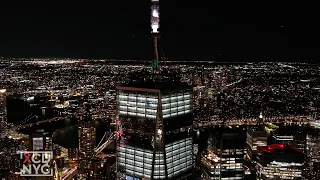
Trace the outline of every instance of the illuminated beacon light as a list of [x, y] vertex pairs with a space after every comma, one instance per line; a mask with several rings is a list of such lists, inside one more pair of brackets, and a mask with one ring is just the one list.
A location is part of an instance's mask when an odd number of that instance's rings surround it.
[[152, 31], [155, 33], [159, 32], [158, 31], [159, 25], [155, 24], [153, 25], [152, 26]]
[[263, 117], [262, 113], [260, 113], [259, 118], [262, 119]]
[[153, 10], [152, 15], [154, 17], [158, 18], [159, 16], [159, 14], [157, 10]]

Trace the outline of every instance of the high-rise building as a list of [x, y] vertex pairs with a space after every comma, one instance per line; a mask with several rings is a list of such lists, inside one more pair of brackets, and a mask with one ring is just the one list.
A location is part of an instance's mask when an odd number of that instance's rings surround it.
[[43, 129], [39, 129], [34, 133], [31, 134], [31, 136], [29, 136], [29, 149], [35, 151], [41, 150], [48, 151], [52, 151], [53, 149], [52, 139], [52, 135], [50, 133], [46, 132], [45, 133]]
[[22, 166], [21, 163], [22, 163], [20, 159], [20, 151], [24, 150], [26, 149], [22, 146], [20, 146], [18, 141], [13, 139], [7, 138], [8, 137], [4, 138], [0, 138], [0, 152], [1, 150], [0, 157], [0, 177], [7, 179], [10, 179], [9, 175], [14, 173], [16, 172], [20, 172], [21, 166]]
[[6, 118], [7, 114], [6, 97], [6, 89], [0, 89], [0, 123], [2, 123], [7, 122]]
[[249, 127], [247, 131], [246, 144], [247, 144], [246, 157], [249, 160], [256, 160], [257, 146], [266, 146], [268, 141], [268, 134], [266, 130], [261, 126], [256, 126], [258, 127]]
[[119, 179], [182, 179], [192, 174], [192, 151], [193, 147], [192, 132], [193, 110], [192, 87], [184, 83], [178, 82], [157, 82], [137, 81], [117, 88], [118, 92], [117, 96], [119, 117], [117, 121], [118, 129], [117, 133], [119, 137], [117, 144], [117, 175]]
[[[53, 151], [52, 136], [52, 134], [44, 131], [43, 129], [39, 129], [34, 133], [32, 133], [29, 137], [29, 150], [32, 151]], [[38, 176], [36, 177], [31, 177], [32, 180], [53, 180], [53, 176]], [[53, 158], [52, 156], [51, 158]]]
[[58, 169], [63, 169], [64, 165], [64, 157], [61, 157], [59, 156], [55, 158], [55, 159], [57, 166]]
[[68, 148], [68, 158], [71, 159], [76, 159], [78, 154], [78, 149], [76, 148]]
[[313, 131], [308, 132], [308, 134], [306, 138], [307, 139], [306, 156], [306, 170], [305, 175], [306, 173], [306, 178], [312, 180], [320, 179], [320, 153], [319, 155], [320, 149], [320, 143], [319, 145], [320, 139], [320, 133], [317, 129], [313, 129], [315, 130]]
[[95, 155], [94, 151], [96, 143], [96, 132], [93, 119], [92, 120], [91, 109], [90, 104], [84, 103], [85, 107], [84, 109], [84, 113], [80, 116], [80, 118], [78, 122], [78, 131], [79, 141], [78, 162], [78, 177], [79, 179], [86, 178], [88, 174], [90, 171], [91, 162]]
[[59, 156], [61, 156], [61, 148], [58, 144], [54, 144], [53, 153], [54, 157]]
[[212, 140], [208, 142], [208, 150], [202, 154], [201, 160], [202, 166], [202, 178], [207, 179], [243, 179], [244, 177], [243, 160], [244, 154], [245, 138], [245, 134], [243, 129], [237, 128], [233, 129], [227, 128], [221, 128], [216, 131], [210, 139]]
[[6, 157], [8, 162], [10, 163], [8, 164], [11, 171], [14, 172], [20, 172], [21, 170], [21, 165], [22, 167], [21, 162], [20, 155], [19, 153], [16, 153], [9, 155]]
[[115, 90], [111, 90], [107, 92], [105, 96], [105, 102], [106, 110], [105, 114], [106, 112], [106, 117], [112, 119], [112, 122], [115, 122], [116, 116], [116, 92]]
[[92, 167], [90, 173], [90, 179], [97, 180], [106, 180], [111, 179], [110, 174], [111, 168], [110, 170], [110, 165], [108, 161], [102, 160], [98, 158], [92, 161]]
[[258, 146], [257, 165], [257, 179], [265, 180], [266, 179], [302, 179], [302, 172], [304, 161], [304, 157], [303, 152], [292, 146], [284, 144], [273, 144], [268, 146]]

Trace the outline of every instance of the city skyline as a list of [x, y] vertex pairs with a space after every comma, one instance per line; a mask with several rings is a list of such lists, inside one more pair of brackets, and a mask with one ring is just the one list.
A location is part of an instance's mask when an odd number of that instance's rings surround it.
[[[275, 172], [278, 168], [282, 168], [280, 176], [287, 176], [291, 172], [290, 176], [311, 178], [319, 175], [319, 97], [319, 66], [295, 63], [237, 63], [224, 64], [218, 63], [207, 63], [205, 67], [200, 63], [187, 64], [183, 62], [178, 62], [162, 69], [159, 74], [152, 75], [150, 67], [139, 63], [132, 65], [132, 61], [118, 62], [104, 62], [46, 59], [20, 60], [18, 64], [10, 59], [3, 59], [0, 65], [1, 71], [0, 107], [0, 175], [12, 179], [20, 179], [17, 173], [21, 167], [19, 160], [19, 151], [48, 149], [53, 152], [55, 162], [53, 179], [70, 179], [76, 176], [92, 176], [92, 179], [113, 179], [125, 172], [128, 178], [147, 178], [150, 173], [153, 146], [160, 135], [164, 137], [168, 176], [172, 170], [172, 159], [175, 168], [189, 158], [193, 161], [193, 177], [234, 177], [238, 179], [254, 178], [263, 179], [269, 171]], [[154, 81], [164, 81], [164, 96], [158, 99], [162, 104], [162, 110], [153, 102], [158, 100], [151, 92], [158, 92], [149, 81], [152, 76]], [[297, 149], [298, 157], [292, 165], [290, 158], [292, 153], [285, 150], [285, 143]], [[175, 89], [184, 89], [182, 84], [189, 85], [190, 91], [176, 93]], [[143, 162], [150, 165], [146, 169], [141, 166], [141, 151], [145, 154]], [[163, 117], [163, 124], [159, 123], [157, 130], [150, 125], [155, 120], [160, 122]], [[277, 158], [277, 154], [282, 152], [286, 153], [286, 159]], [[270, 156], [255, 163], [254, 158], [262, 156]], [[194, 131], [188, 140], [182, 141], [190, 131]], [[277, 147], [268, 153], [262, 149]], [[156, 158], [154, 172], [159, 172]], [[90, 108], [84, 111], [83, 104], [88, 104]], [[87, 113], [92, 114], [92, 118], [86, 119]], [[160, 84], [154, 84], [156, 88], [161, 88]], [[138, 89], [149, 92], [137, 92]], [[90, 163], [91, 167], [82, 165]], [[183, 81], [175, 86], [175, 82]], [[161, 115], [155, 117], [154, 112]], [[232, 156], [228, 160], [225, 156]], [[287, 168], [289, 164], [293, 169]], [[164, 168], [160, 163], [160, 169]], [[304, 162], [299, 161], [304, 158]]]
[[[317, 52], [319, 48], [318, 42], [320, 37], [317, 32], [320, 28], [315, 25], [316, 17], [311, 9], [307, 12], [301, 5], [299, 12], [295, 11], [294, 5], [287, 8], [285, 4], [251, 5], [242, 4], [236, 7], [226, 6], [208, 1], [198, 2], [162, 1], [160, 10], [161, 14], [160, 30], [162, 35], [160, 45], [166, 57], [170, 60], [192, 60], [225, 61], [294, 61], [317, 62], [319, 56]], [[151, 28], [149, 23], [150, 7], [150, 1], [120, 3], [116, 2], [109, 3], [105, 6], [92, 5], [76, 7], [43, 7], [39, 8], [28, 6], [2, 9], [1, 14], [2, 29], [0, 31], [0, 56], [9, 57], [58, 57], [91, 58], [136, 59], [149, 60], [153, 59], [152, 50], [152, 39], [150, 35]]]
[[86, 3], [84, 8], [64, 5], [59, 7], [18, 6], [0, 9], [0, 21], [3, 27], [0, 31], [0, 179], [20, 180], [29, 179], [72, 180], [112, 180], [174, 180], [237, 179], [249, 180], [282, 179], [315, 180], [320, 179], [320, 70], [317, 62], [320, 38], [317, 18], [311, 8], [305, 9], [301, 4], [295, 9], [292, 4], [269, 3], [265, 4], [229, 4], [225, 6], [210, 1], [194, 2], [151, 0], [135, 2], [113, 2], [102, 5]]

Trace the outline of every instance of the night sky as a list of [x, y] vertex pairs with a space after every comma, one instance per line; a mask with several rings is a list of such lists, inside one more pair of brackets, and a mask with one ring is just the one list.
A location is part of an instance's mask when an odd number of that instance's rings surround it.
[[[161, 43], [165, 56], [171, 60], [202, 60], [225, 61], [300, 61], [317, 62], [320, 58], [320, 39], [319, 14], [315, 4], [306, 6], [287, 4], [281, 4], [270, 2], [263, 4], [233, 4], [223, 5], [209, 1], [189, 1], [164, 0], [160, 3], [161, 15]], [[92, 4], [56, 5], [45, 4], [32, 6], [1, 7], [0, 11], [0, 56], [9, 57], [66, 57], [89, 58], [138, 59], [152, 59], [152, 40], [150, 36], [150, 2], [145, 0], [136, 0], [134, 1], [104, 1], [104, 4]]]

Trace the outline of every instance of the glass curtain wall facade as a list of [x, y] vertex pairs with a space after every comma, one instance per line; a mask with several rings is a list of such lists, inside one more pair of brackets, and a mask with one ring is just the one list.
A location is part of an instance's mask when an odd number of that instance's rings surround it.
[[[52, 149], [52, 137], [50, 133], [44, 132], [35, 132], [34, 134], [33, 132], [29, 138], [29, 142], [32, 142], [29, 145], [29, 150], [37, 151], [41, 150], [45, 151], [49, 150], [50, 152]], [[43, 130], [39, 130], [37, 131], [41, 131]]]
[[192, 118], [193, 110], [193, 102], [192, 95], [193, 91], [187, 90], [182, 90], [180, 91], [164, 93], [162, 97], [162, 105], [165, 140], [166, 159], [168, 174], [168, 178], [172, 178], [177, 177], [184, 174], [189, 171], [192, 167], [192, 163], [193, 143], [191, 133], [192, 133], [193, 117]]
[[152, 137], [154, 137], [157, 112], [157, 106], [158, 100], [157, 93], [123, 92], [123, 91], [118, 93], [118, 108], [119, 112], [120, 128], [125, 136], [126, 137], [120, 140], [119, 145], [125, 144], [125, 145], [137, 148], [144, 149], [151, 151], [153, 150], [152, 143]]
[[[136, 88], [133, 90], [128, 89], [124, 90], [118, 87], [117, 101], [118, 105], [118, 133], [119, 137], [117, 143], [117, 163], [118, 179], [172, 179], [183, 174], [192, 168], [192, 138], [191, 134], [192, 118], [192, 96], [191, 91], [183, 89], [179, 91], [172, 92], [163, 92], [157, 89], [148, 90], [144, 89], [140, 90]], [[161, 143], [154, 148], [161, 138]]]
[[222, 129], [217, 129], [215, 133], [213, 133], [208, 144], [208, 152], [202, 156], [201, 160], [203, 169], [203, 177], [206, 177], [208, 179], [244, 179], [243, 159], [244, 155], [245, 137], [245, 133], [242, 129], [238, 128], [233, 129], [225, 128], [220, 128]]
[[33, 146], [32, 150], [36, 150], [34, 151], [39, 150], [43, 150], [43, 146], [44, 142], [43, 141], [43, 137], [37, 137], [33, 138]]
[[260, 127], [249, 127], [247, 133], [246, 141], [247, 145], [246, 158], [249, 160], [256, 160], [257, 148], [259, 146], [265, 146], [267, 145], [268, 137], [267, 137], [268, 135], [266, 131], [262, 127], [258, 126]]

